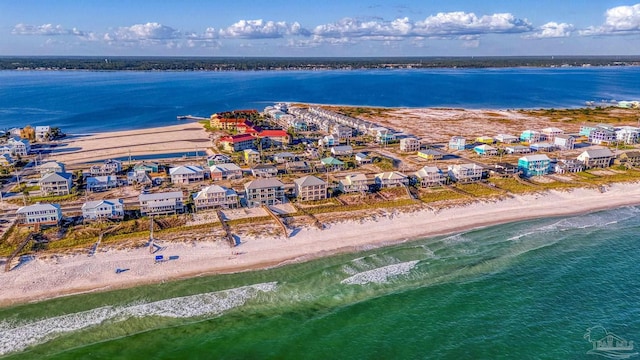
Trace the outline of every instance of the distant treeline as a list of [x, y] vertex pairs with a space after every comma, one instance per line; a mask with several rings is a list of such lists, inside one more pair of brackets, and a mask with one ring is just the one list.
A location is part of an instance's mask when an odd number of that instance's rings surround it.
[[576, 57], [436, 57], [344, 58], [286, 58], [266, 57], [254, 58], [214, 57], [210, 58], [140, 57], [0, 57], [0, 70], [84, 70], [107, 71], [116, 70], [145, 71], [242, 71], [275, 70], [374, 69], [409, 68], [478, 68], [501, 67], [528, 67], [595, 66], [621, 66], [640, 65], [640, 56]]

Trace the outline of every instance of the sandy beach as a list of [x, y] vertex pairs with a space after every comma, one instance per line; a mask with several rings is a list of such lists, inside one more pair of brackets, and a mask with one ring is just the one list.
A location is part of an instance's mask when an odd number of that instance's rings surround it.
[[69, 165], [101, 160], [118, 157], [172, 153], [204, 151], [211, 146], [210, 136], [200, 123], [187, 121], [182, 124], [170, 126], [137, 130], [110, 132], [84, 136], [70, 136], [69, 139], [62, 140], [54, 152], [49, 157]]
[[[497, 224], [528, 219], [576, 214], [617, 207], [640, 204], [640, 187], [637, 183], [611, 184], [605, 193], [594, 189], [580, 189], [513, 196], [499, 201], [476, 202], [469, 205], [442, 209], [437, 211], [427, 210], [405, 213], [392, 213], [370, 220], [333, 223], [327, 229], [303, 228], [291, 237], [242, 238], [242, 245], [231, 249], [225, 241], [186, 243], [163, 243], [167, 248], [160, 253], [167, 257], [174, 255], [180, 256], [178, 260], [156, 263], [148, 248], [125, 250], [104, 250], [89, 258], [86, 254], [74, 255], [63, 255], [46, 258], [37, 258], [10, 272], [0, 274], [0, 281], [3, 285], [0, 295], [0, 304], [4, 305], [45, 299], [68, 294], [90, 291], [100, 291], [207, 274], [226, 273], [265, 268], [301, 261], [343, 252], [351, 252], [378, 247], [430, 236], [452, 233]], [[116, 268], [130, 269], [120, 274], [114, 273]]]

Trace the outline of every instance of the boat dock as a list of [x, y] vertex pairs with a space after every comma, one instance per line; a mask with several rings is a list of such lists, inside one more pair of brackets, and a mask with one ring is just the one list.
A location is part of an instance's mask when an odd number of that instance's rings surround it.
[[189, 115], [179, 115], [181, 116], [177, 116], [177, 120], [194, 120], [198, 121], [207, 120], [207, 121], [211, 119], [205, 117], [201, 117]]

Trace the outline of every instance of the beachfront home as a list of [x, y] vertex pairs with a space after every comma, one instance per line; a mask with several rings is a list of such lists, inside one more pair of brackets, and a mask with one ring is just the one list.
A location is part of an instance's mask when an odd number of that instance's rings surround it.
[[5, 154], [9, 155], [13, 154], [13, 148], [7, 145], [4, 145], [0, 146], [0, 154]]
[[548, 127], [543, 129], [542, 128], [541, 132], [548, 141], [553, 142], [556, 136], [564, 134], [563, 130], [556, 127]]
[[61, 206], [57, 204], [44, 204], [36, 203], [38, 204], [20, 207], [16, 212], [16, 221], [18, 225], [22, 226], [45, 225], [58, 225], [58, 224], [62, 218]]
[[7, 146], [11, 148], [12, 153], [11, 154], [15, 156], [27, 156], [31, 150], [31, 146], [29, 140], [25, 139], [21, 139], [16, 137], [12, 137], [7, 140]]
[[43, 175], [49, 173], [56, 173], [54, 172], [62, 173], [66, 172], [64, 163], [54, 161], [50, 161], [40, 164], [37, 169], [41, 175]]
[[603, 129], [611, 131], [615, 131], [615, 127], [611, 126], [613, 125], [598, 123], [600, 124], [586, 123], [580, 126], [579, 135], [587, 137], [590, 137], [591, 132], [598, 129]]
[[623, 142], [627, 144], [632, 144], [637, 143], [640, 136], [640, 128], [631, 126], [621, 126], [615, 129], [616, 137], [616, 141]]
[[331, 133], [340, 140], [345, 140], [350, 139], [353, 135], [353, 130], [351, 127], [343, 125], [338, 125], [333, 127]]
[[593, 149], [587, 150], [581, 153], [577, 158], [577, 160], [582, 161], [587, 169], [597, 167], [605, 168], [603, 167], [609, 167], [614, 157], [614, 155], [609, 148], [602, 148], [600, 149]]
[[365, 175], [360, 173], [347, 175], [344, 179], [339, 180], [338, 188], [342, 193], [363, 192], [369, 192], [369, 181]]
[[380, 144], [387, 144], [395, 140], [396, 140], [396, 134], [391, 130], [384, 127], [374, 127], [369, 129], [369, 132], [373, 134], [375, 137], [375, 141]]
[[543, 154], [536, 155], [530, 155], [519, 158], [518, 163], [518, 168], [522, 173], [525, 177], [538, 176], [545, 175], [549, 173], [550, 167], [550, 159], [547, 155]]
[[329, 136], [324, 136], [319, 142], [319, 146], [323, 146], [328, 147], [334, 146], [336, 143], [336, 138], [332, 135], [327, 135]]
[[247, 149], [243, 150], [243, 156], [245, 164], [251, 164], [258, 163], [261, 161], [261, 157], [259, 152], [253, 149]]
[[135, 171], [128, 172], [127, 175], [127, 184], [130, 185], [137, 185], [135, 184], [143, 185], [147, 185], [152, 183], [152, 180], [148, 173], [144, 170], [133, 170]]
[[260, 178], [249, 182], [245, 184], [245, 197], [247, 206], [252, 207], [263, 205], [269, 206], [283, 203], [285, 201], [284, 190], [284, 185], [280, 180], [273, 178], [268, 178], [264, 179]]
[[210, 169], [211, 175], [211, 179], [215, 181], [220, 180], [226, 180], [239, 179], [243, 177], [242, 169], [237, 165], [233, 163], [222, 163], [224, 164], [219, 164], [211, 166]]
[[333, 157], [329, 157], [321, 159], [321, 164], [326, 170], [327, 171], [337, 171], [341, 170], [344, 166], [344, 162], [341, 161]]
[[533, 130], [526, 130], [522, 132], [520, 136], [520, 140], [525, 142], [532, 143], [536, 143], [541, 141], [545, 139], [543, 134], [537, 131]]
[[429, 148], [426, 149], [422, 150], [421, 150], [417, 152], [417, 156], [424, 159], [429, 160], [441, 160], [444, 156], [444, 154], [437, 150]]
[[360, 165], [373, 163], [372, 162], [372, 159], [367, 154], [360, 152], [358, 153], [356, 153], [355, 158], [356, 163]]
[[404, 186], [409, 184], [409, 177], [406, 175], [397, 171], [390, 172], [386, 172], [375, 174], [374, 179], [375, 184], [380, 188], [388, 188]]
[[566, 134], [559, 134], [554, 137], [553, 145], [554, 145], [561, 150], [570, 150], [574, 149], [576, 140], [574, 136]]
[[86, 182], [86, 189], [90, 192], [94, 192], [105, 191], [112, 188], [116, 188], [118, 185], [118, 181], [116, 176], [110, 175], [104, 176], [87, 177]]
[[588, 141], [592, 144], [610, 144], [616, 141], [617, 137], [615, 130], [606, 128], [599, 127], [593, 130], [589, 134]]
[[349, 156], [353, 154], [353, 147], [348, 145], [343, 145], [341, 146], [336, 146], [332, 147], [330, 151], [333, 156]]
[[474, 151], [479, 155], [484, 156], [493, 156], [498, 154], [498, 149], [489, 145], [485, 144], [477, 146], [474, 147]]
[[205, 176], [204, 169], [199, 166], [188, 165], [186, 166], [181, 166], [170, 168], [169, 173], [171, 178], [171, 182], [175, 184], [187, 184], [204, 180]]
[[294, 193], [298, 200], [303, 201], [311, 201], [322, 200], [327, 198], [327, 188], [328, 186], [326, 182], [314, 176], [311, 175], [300, 178], [294, 180]]
[[211, 185], [204, 188], [193, 196], [194, 203], [197, 211], [209, 208], [214, 208], [218, 207], [223, 208], [237, 208], [239, 204], [239, 197], [235, 190], [216, 185]]
[[170, 192], [165, 192], [146, 194], [139, 194], [140, 211], [141, 215], [145, 216], [152, 215], [163, 215], [180, 213], [184, 211], [183, 199], [183, 195], [182, 191], [174, 191]]
[[494, 138], [497, 142], [506, 143], [515, 143], [519, 142], [519, 138], [513, 135], [507, 134], [499, 134], [494, 137]]
[[219, 142], [223, 149], [227, 151], [231, 151], [235, 152], [253, 148], [255, 147], [255, 143], [256, 137], [249, 134], [238, 134], [240, 135], [225, 136], [220, 138]]
[[492, 177], [510, 177], [517, 173], [518, 173], [518, 166], [510, 163], [503, 162], [499, 162], [489, 168], [489, 171]]
[[143, 171], [147, 173], [158, 173], [159, 171], [159, 164], [154, 162], [140, 162], [142, 163], [138, 163], [134, 166], [133, 171]]
[[88, 201], [81, 206], [83, 218], [86, 220], [124, 220], [124, 203], [122, 199], [106, 199], [104, 200]]
[[42, 176], [38, 183], [40, 187], [41, 193], [46, 196], [60, 196], [69, 194], [72, 186], [72, 173], [57, 173], [48, 173]]
[[290, 140], [289, 134], [284, 130], [273, 130], [269, 129], [267, 130], [263, 130], [258, 133], [258, 137], [261, 139], [262, 146], [265, 148], [272, 147], [284, 147], [289, 144]]
[[462, 164], [448, 165], [448, 172], [449, 178], [453, 181], [461, 183], [466, 183], [478, 181], [482, 180], [483, 172], [483, 167], [480, 166], [474, 163], [468, 163]]
[[584, 170], [584, 165], [582, 162], [575, 159], [560, 159], [552, 166], [554, 172], [558, 174], [573, 173], [580, 172]]
[[278, 174], [278, 170], [276, 166], [267, 164], [261, 164], [254, 166], [251, 170], [252, 175], [256, 177], [264, 177], [264, 178], [277, 176], [276, 175]]
[[280, 164], [295, 160], [296, 156], [293, 154], [289, 152], [281, 152], [273, 155], [272, 158], [276, 163]]
[[50, 139], [51, 133], [51, 127], [49, 126], [35, 126], [35, 140], [39, 142], [47, 141]]
[[494, 144], [495, 141], [494, 138], [493, 138], [489, 136], [480, 136], [475, 139], [475, 142], [489, 145]]
[[466, 145], [466, 140], [464, 137], [460, 136], [455, 136], [450, 139], [450, 140], [448, 144], [448, 149], [451, 150], [464, 150]]
[[640, 151], [628, 151], [622, 153], [618, 155], [615, 162], [620, 164], [629, 168], [636, 167], [640, 166]]
[[534, 151], [543, 151], [547, 152], [555, 150], [555, 145], [547, 142], [542, 142], [538, 143], [534, 143], [530, 144], [530, 148]]
[[409, 138], [404, 138], [400, 140], [400, 151], [405, 152], [416, 152], [421, 149], [420, 148], [420, 144], [421, 145], [419, 140], [415, 138], [407, 137]]
[[207, 166], [211, 166], [219, 164], [230, 163], [232, 162], [232, 158], [227, 155], [223, 154], [216, 154], [209, 156], [207, 159]]
[[532, 152], [531, 148], [526, 146], [520, 145], [512, 145], [510, 146], [506, 146], [505, 148], [505, 152], [509, 154], [525, 154], [530, 153]]
[[311, 171], [311, 167], [308, 162], [304, 161], [290, 161], [292, 162], [287, 162], [285, 165], [285, 171], [288, 173], [307, 173]]
[[112, 159], [107, 159], [100, 165], [95, 165], [90, 168], [90, 172], [92, 176], [114, 175], [122, 171], [122, 162], [118, 160]]
[[416, 178], [421, 187], [428, 187], [441, 186], [447, 183], [448, 179], [441, 169], [433, 166], [425, 166], [414, 174]]

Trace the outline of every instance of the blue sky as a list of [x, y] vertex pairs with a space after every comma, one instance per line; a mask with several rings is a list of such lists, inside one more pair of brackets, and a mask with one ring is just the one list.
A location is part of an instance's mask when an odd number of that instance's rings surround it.
[[567, 1], [563, 0], [472, 0], [370, 1], [348, 0], [296, 1], [272, 0], [268, 1], [250, 0], [219, 1], [191, 0], [124, 1], [60, 0], [0, 0], [0, 56], [18, 55], [159, 56], [494, 56], [563, 55], [640, 55], [640, 3], [604, 0]]

